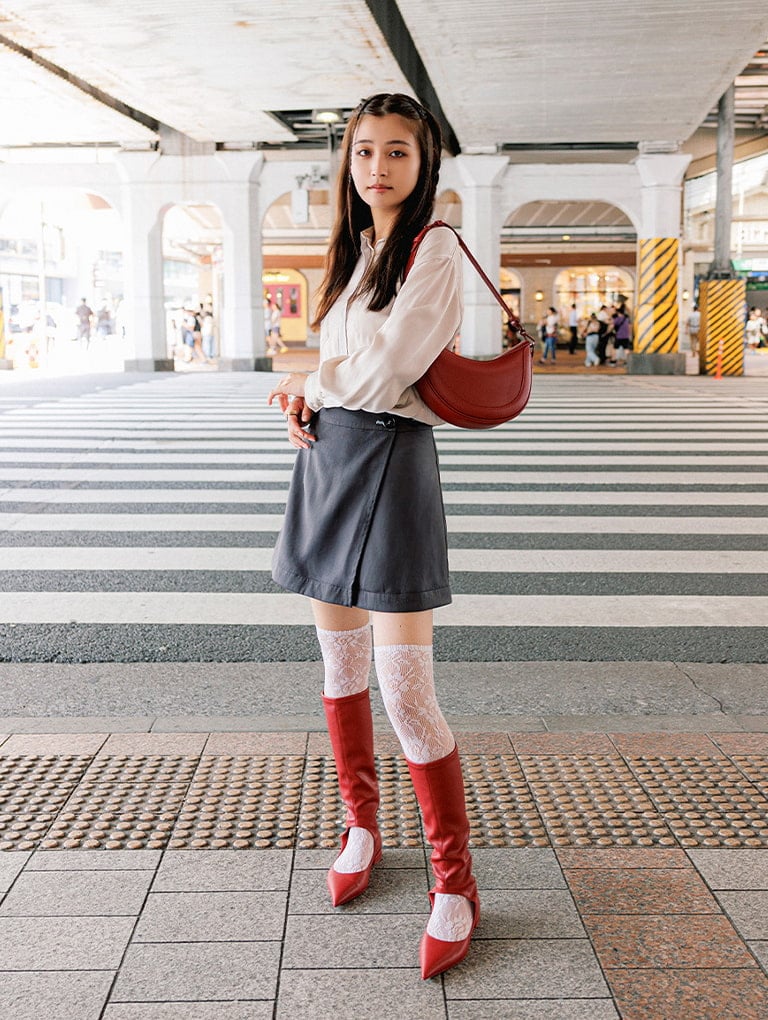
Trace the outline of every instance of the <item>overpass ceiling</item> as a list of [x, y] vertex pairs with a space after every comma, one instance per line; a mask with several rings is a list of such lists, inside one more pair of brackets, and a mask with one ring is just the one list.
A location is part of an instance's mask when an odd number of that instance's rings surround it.
[[[0, 125], [0, 146], [70, 142], [143, 144], [158, 139], [158, 125], [166, 125], [199, 142], [291, 145], [301, 137], [301, 123], [313, 109], [329, 107], [347, 110], [372, 91], [407, 91], [427, 98], [431, 88], [462, 148], [633, 145], [639, 142], [684, 141], [705, 121], [725, 88], [751, 62], [768, 35], [768, 11], [750, 0], [639, 0], [619, 4], [609, 0], [397, 0], [331, 0], [322, 4], [303, 0], [268, 3], [259, 0], [106, 0], [0, 0], [0, 86], [6, 99]], [[761, 66], [752, 63], [750, 110], [753, 125], [765, 132]], [[294, 119], [272, 116], [279, 111], [294, 111]]]

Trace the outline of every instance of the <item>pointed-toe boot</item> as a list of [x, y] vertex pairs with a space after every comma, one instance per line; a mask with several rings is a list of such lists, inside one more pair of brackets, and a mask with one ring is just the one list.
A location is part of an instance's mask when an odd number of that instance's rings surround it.
[[346, 828], [341, 838], [342, 853], [347, 844], [349, 829], [353, 826], [364, 828], [371, 833], [374, 843], [372, 858], [367, 867], [360, 871], [349, 873], [337, 872], [332, 865], [326, 877], [333, 905], [338, 906], [359, 896], [368, 886], [372, 869], [382, 856], [381, 838], [376, 819], [379, 802], [379, 791], [375, 767], [372, 716], [368, 689], [358, 694], [340, 698], [322, 698], [335, 761], [341, 795], [347, 809]]
[[469, 900], [473, 909], [472, 927], [466, 938], [459, 941], [445, 941], [432, 937], [426, 931], [420, 943], [420, 958], [422, 977], [426, 979], [436, 976], [461, 962], [468, 952], [472, 934], [480, 919], [480, 906], [476, 881], [472, 874], [472, 862], [469, 850], [469, 823], [467, 818], [464, 787], [458, 750], [456, 746], [449, 755], [434, 762], [423, 764], [407, 762], [415, 793], [421, 809], [426, 837], [433, 848], [431, 862], [435, 884], [429, 895], [432, 906], [437, 893], [460, 895]]

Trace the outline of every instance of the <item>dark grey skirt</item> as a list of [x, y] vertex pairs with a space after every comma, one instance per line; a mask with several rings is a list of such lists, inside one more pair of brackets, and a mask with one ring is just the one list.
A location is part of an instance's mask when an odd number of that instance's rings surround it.
[[416, 612], [451, 603], [449, 580], [446, 526], [435, 443], [431, 426], [391, 414], [332, 408], [319, 410], [308, 427], [318, 437], [309, 449], [297, 453], [283, 524], [273, 556], [272, 578], [282, 587], [328, 603], [386, 612]]

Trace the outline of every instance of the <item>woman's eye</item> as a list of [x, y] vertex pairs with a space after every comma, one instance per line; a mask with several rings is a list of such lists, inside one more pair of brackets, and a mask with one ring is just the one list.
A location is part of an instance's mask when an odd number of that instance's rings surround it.
[[407, 154], [406, 153], [400, 150], [395, 150], [390, 153], [390, 156], [397, 158], [401, 158], [405, 156]]
[[364, 157], [370, 155], [370, 150], [363, 148], [356, 151], [355, 155], [359, 157]]

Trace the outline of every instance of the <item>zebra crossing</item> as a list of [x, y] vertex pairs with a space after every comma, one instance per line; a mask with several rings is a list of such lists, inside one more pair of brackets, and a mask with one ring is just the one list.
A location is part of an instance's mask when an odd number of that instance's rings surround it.
[[[536, 377], [532, 402], [520, 420], [484, 434], [445, 428], [436, 430], [447, 514], [454, 603], [437, 611], [436, 656], [447, 661], [614, 660], [767, 662], [768, 647], [768, 388], [762, 380]], [[0, 385], [0, 662], [299, 661], [318, 657], [307, 600], [275, 588], [268, 571], [294, 457], [278, 412], [265, 406], [270, 374], [154, 376], [69, 396], [21, 399]]]

